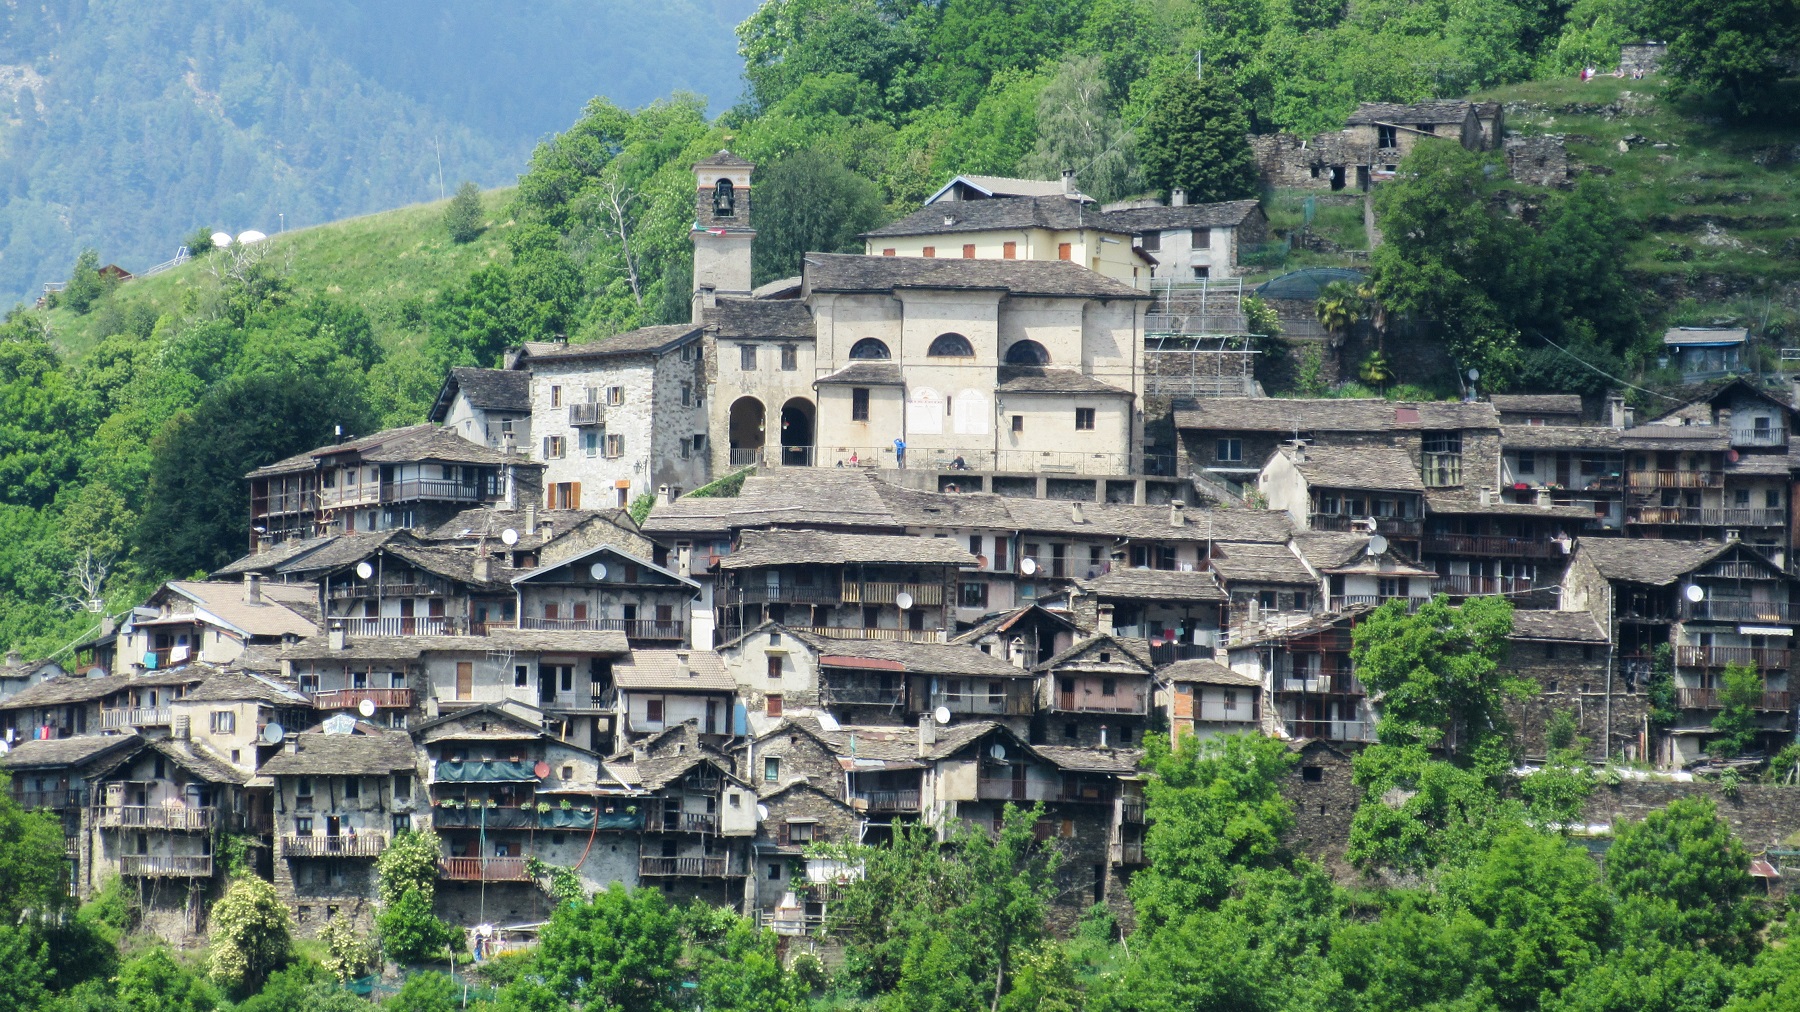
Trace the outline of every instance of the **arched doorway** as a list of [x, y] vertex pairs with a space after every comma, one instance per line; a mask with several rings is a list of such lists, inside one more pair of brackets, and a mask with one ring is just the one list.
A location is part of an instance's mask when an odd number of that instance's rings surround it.
[[784, 466], [812, 466], [815, 432], [815, 406], [808, 398], [797, 397], [789, 400], [782, 406], [780, 422], [781, 462]]
[[735, 467], [756, 463], [765, 442], [765, 407], [758, 398], [745, 396], [732, 403], [729, 414], [730, 464]]

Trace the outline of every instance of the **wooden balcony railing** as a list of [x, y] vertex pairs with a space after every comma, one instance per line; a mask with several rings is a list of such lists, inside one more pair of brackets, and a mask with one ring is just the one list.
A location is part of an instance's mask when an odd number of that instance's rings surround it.
[[1062, 712], [1079, 713], [1124, 714], [1147, 714], [1148, 693], [1142, 690], [1128, 692], [1122, 691], [1113, 696], [1095, 694], [1057, 692], [1054, 696], [1054, 709]]
[[1535, 582], [1529, 578], [1481, 576], [1458, 574], [1440, 576], [1434, 590], [1453, 596], [1473, 596], [1523, 593], [1535, 589]]
[[1751, 508], [1687, 507], [1642, 506], [1632, 508], [1627, 515], [1627, 523], [1653, 525], [1679, 525], [1733, 527], [1783, 527], [1787, 521], [1786, 511], [1779, 509]]
[[837, 604], [843, 600], [839, 586], [833, 585], [809, 584], [786, 584], [775, 586], [760, 584], [739, 586], [727, 593], [728, 600], [748, 604], [779, 603], [820, 604]]
[[1288, 734], [1295, 738], [1315, 738], [1337, 741], [1376, 741], [1375, 723], [1367, 721], [1315, 720], [1287, 720], [1285, 724]]
[[936, 584], [874, 582], [848, 582], [843, 585], [842, 601], [847, 604], [895, 604], [899, 594], [905, 593], [911, 596], [915, 605], [939, 605], [943, 603], [943, 585]]
[[440, 878], [452, 881], [490, 882], [532, 882], [526, 867], [526, 857], [445, 857], [440, 859]]
[[1752, 428], [1732, 428], [1730, 438], [1731, 444], [1735, 446], [1784, 446], [1788, 440], [1788, 430], [1784, 427]]
[[328, 619], [331, 624], [342, 626], [347, 634], [353, 637], [426, 636], [449, 636], [466, 634], [466, 627], [461, 623], [447, 617], [437, 616], [420, 616], [408, 617], [389, 616], [385, 617], [345, 617]]
[[317, 507], [322, 508], [336, 508], [350, 506], [377, 504], [381, 498], [381, 487], [378, 481], [371, 480], [352, 485], [320, 489], [317, 494]]
[[569, 421], [570, 426], [588, 426], [603, 425], [605, 421], [605, 405], [597, 403], [573, 403], [568, 405]]
[[383, 484], [381, 488], [381, 502], [396, 502], [418, 500], [434, 500], [468, 502], [477, 502], [498, 497], [496, 492], [485, 487], [483, 483], [467, 483], [449, 480], [409, 479]]
[[661, 819], [653, 822], [650, 831], [718, 834], [720, 825], [719, 818], [716, 814], [664, 811]]
[[443, 596], [449, 593], [448, 585], [440, 581], [377, 584], [356, 582], [336, 584], [331, 587], [329, 595], [330, 600], [345, 600], [381, 597], [387, 598], [426, 597]]
[[728, 859], [722, 856], [716, 857], [640, 857], [640, 877], [665, 877], [678, 876], [723, 877], [728, 874]]
[[1355, 605], [1381, 605], [1393, 600], [1406, 602], [1407, 609], [1412, 612], [1430, 599], [1425, 597], [1369, 595], [1365, 594], [1344, 594], [1329, 597], [1328, 611], [1342, 611]]
[[328, 857], [346, 857], [369, 858], [378, 857], [387, 847], [387, 835], [379, 833], [364, 833], [355, 835], [317, 836], [283, 835], [282, 840], [282, 856], [297, 858]]
[[1680, 488], [1714, 488], [1723, 486], [1723, 473], [1719, 471], [1701, 470], [1651, 470], [1651, 471], [1627, 471], [1627, 487], [1634, 489]]
[[1676, 646], [1676, 664], [1683, 667], [1722, 668], [1731, 664], [1748, 664], [1760, 670], [1786, 670], [1790, 663], [1791, 651], [1787, 649], [1738, 646]]
[[1118, 863], [1129, 865], [1140, 865], [1146, 863], [1144, 855], [1143, 845], [1142, 841], [1125, 841], [1120, 844]]
[[628, 639], [659, 640], [682, 640], [685, 636], [685, 623], [680, 621], [660, 621], [652, 619], [592, 618], [549, 618], [522, 616], [518, 622], [521, 629], [560, 631], [620, 631], [625, 633]]
[[1397, 517], [1357, 517], [1341, 514], [1313, 513], [1311, 519], [1311, 529], [1325, 531], [1368, 532], [1368, 523], [1372, 518], [1375, 522], [1375, 533], [1391, 536], [1418, 537], [1423, 533], [1423, 520]]
[[413, 704], [414, 694], [411, 688], [349, 688], [345, 689], [323, 690], [313, 694], [313, 706], [319, 710], [353, 709], [359, 707], [364, 699], [371, 700], [378, 709], [410, 709]]
[[213, 857], [209, 855], [149, 855], [128, 854], [120, 856], [120, 874], [126, 877], [210, 877], [213, 872]]
[[210, 831], [217, 822], [217, 809], [209, 807], [183, 807], [159, 805], [142, 806], [112, 806], [97, 808], [96, 815], [98, 824], [105, 828], [151, 829], [178, 831]]
[[1141, 801], [1126, 800], [1121, 802], [1120, 812], [1121, 822], [1129, 824], [1143, 824], [1145, 820], [1145, 803]]
[[1800, 624], [1800, 604], [1785, 602], [1734, 599], [1711, 599], [1698, 602], [1680, 601], [1680, 617], [1685, 621], [1707, 621]]
[[86, 804], [87, 794], [84, 789], [63, 789], [43, 791], [15, 790], [12, 796], [21, 807], [32, 809], [46, 809], [55, 810], [80, 808]]
[[1492, 535], [1428, 534], [1424, 540], [1423, 548], [1427, 553], [1472, 555], [1486, 557], [1538, 558], [1557, 558], [1563, 554], [1560, 545], [1546, 537], [1519, 537]]
[[925, 629], [921, 630], [903, 629], [847, 627], [816, 627], [801, 627], [801, 630], [815, 635], [842, 639], [863, 640], [887, 640], [928, 643], [947, 643], [947, 632], [941, 629]]
[[995, 695], [985, 692], [965, 692], [961, 693], [939, 692], [931, 695], [930, 704], [933, 710], [941, 706], [947, 708], [956, 713], [977, 714], [1004, 714], [1007, 710], [1007, 700], [1005, 694]]
[[166, 726], [171, 724], [171, 710], [165, 707], [136, 707], [132, 708], [104, 709], [100, 712], [99, 725], [101, 730], [119, 730], [129, 728]]
[[916, 789], [899, 789], [897, 790], [875, 790], [858, 792], [854, 795], [855, 799], [863, 802], [868, 812], [919, 812], [921, 807], [921, 792]]
[[828, 683], [820, 685], [820, 701], [825, 705], [872, 705], [896, 707], [902, 705], [905, 695], [904, 688], [884, 688], [877, 686], [837, 685]]
[[[1723, 705], [1719, 699], [1719, 690], [1715, 688], [1697, 687], [1676, 687], [1677, 703], [1681, 709], [1722, 709]], [[1756, 706], [1758, 710], [1787, 712], [1791, 707], [1791, 697], [1789, 692], [1777, 690], [1765, 690]]]

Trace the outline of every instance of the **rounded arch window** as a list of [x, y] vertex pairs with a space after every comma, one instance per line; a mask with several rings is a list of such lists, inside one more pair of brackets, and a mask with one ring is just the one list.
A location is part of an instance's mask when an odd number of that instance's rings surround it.
[[955, 333], [947, 333], [936, 337], [929, 347], [927, 354], [931, 357], [973, 357], [974, 353], [971, 343], [966, 337]]
[[870, 337], [859, 340], [852, 347], [849, 354], [850, 359], [869, 360], [886, 360], [891, 358], [890, 350], [884, 342], [878, 339]]
[[1050, 357], [1046, 349], [1036, 341], [1028, 340], [1021, 340], [1010, 345], [1007, 350], [1005, 360], [1007, 365], [1022, 366], [1044, 366], [1050, 364]]

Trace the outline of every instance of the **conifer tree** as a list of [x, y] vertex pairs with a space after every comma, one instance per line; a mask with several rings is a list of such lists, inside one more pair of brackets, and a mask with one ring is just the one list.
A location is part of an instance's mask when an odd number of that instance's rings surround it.
[[1185, 74], [1162, 80], [1152, 96], [1150, 110], [1138, 132], [1138, 156], [1148, 182], [1163, 191], [1184, 190], [1190, 203], [1202, 203], [1255, 197], [1258, 189], [1255, 162], [1247, 140], [1249, 124], [1241, 102], [1219, 75], [1210, 73], [1202, 81]]

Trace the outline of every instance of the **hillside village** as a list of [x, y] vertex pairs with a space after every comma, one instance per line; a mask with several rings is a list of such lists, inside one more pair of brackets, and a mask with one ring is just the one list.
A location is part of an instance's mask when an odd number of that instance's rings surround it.
[[[588, 893], [617, 882], [732, 906], [799, 944], [817, 945], [840, 869], [809, 846], [884, 839], [900, 823], [997, 825], [1005, 802], [1043, 802], [1041, 832], [1061, 849], [1052, 920], [1066, 928], [1095, 903], [1130, 917], [1124, 885], [1144, 863], [1143, 736], [1254, 733], [1283, 740], [1300, 759], [1287, 785], [1304, 851], [1338, 872], [1358, 797], [1349, 766], [1381, 714], [1350, 658], [1351, 631], [1378, 608], [1500, 594], [1515, 606], [1508, 672], [1539, 687], [1511, 713], [1523, 756], [1541, 761], [1556, 714], [1572, 711], [1593, 757], [1639, 768], [1635, 808], [1701, 789], [1686, 772], [1705, 762], [1725, 666], [1751, 664], [1764, 682], [1756, 744], [1767, 755], [1794, 741], [1793, 658], [1797, 389], [1770, 390], [1721, 366], [1743, 331], [1670, 332], [1675, 355], [1699, 348], [1684, 395], [1652, 411], [1565, 395], [1503, 395], [1452, 402], [1270, 398], [1257, 383], [1238, 249], [1266, 238], [1257, 203], [1099, 205], [1063, 181], [957, 175], [916, 214], [867, 234], [865, 254], [808, 254], [800, 277], [751, 286], [755, 166], [724, 150], [695, 166], [693, 319], [586, 344], [534, 341], [508, 351], [502, 369], [452, 368], [424, 423], [341, 439], [245, 474], [244, 556], [201, 579], [172, 581], [63, 656], [0, 667], [0, 722], [16, 800], [60, 814], [78, 894], [121, 876], [153, 932], [178, 943], [205, 934], [226, 838], [244, 838], [305, 936], [341, 912], [367, 926], [376, 906], [375, 860], [400, 832], [431, 829], [442, 839], [436, 912], [459, 928], [541, 924], [548, 912], [542, 867], [571, 868]], [[1458, 143], [1494, 147], [1499, 115], [1467, 102], [1372, 110], [1350, 126], [1380, 134], [1368, 151], [1271, 150], [1264, 165], [1318, 155], [1305, 177], [1330, 188], [1379, 185], [1387, 159], [1447, 120]], [[1726, 814], [1757, 853], [1800, 830], [1800, 810], [1749, 793]], [[1606, 793], [1586, 813], [1591, 833], [1629, 815]], [[1659, 679], [1673, 691], [1674, 721], [1651, 719]]]

